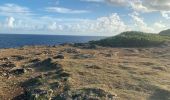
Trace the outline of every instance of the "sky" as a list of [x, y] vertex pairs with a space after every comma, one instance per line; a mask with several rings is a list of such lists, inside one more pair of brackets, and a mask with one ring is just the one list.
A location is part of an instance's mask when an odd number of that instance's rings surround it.
[[157, 33], [163, 30], [170, 28], [170, 0], [0, 0], [0, 33], [4, 33], [9, 34], [9, 33], [24, 34], [40, 34], [69, 35], [102, 36], [113, 36], [125, 31], [140, 31], [152, 33]]

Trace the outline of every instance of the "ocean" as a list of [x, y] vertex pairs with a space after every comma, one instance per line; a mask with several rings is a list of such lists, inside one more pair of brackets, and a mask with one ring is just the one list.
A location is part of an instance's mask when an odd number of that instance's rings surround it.
[[105, 37], [97, 36], [73, 36], [57, 35], [31, 35], [21, 34], [23, 35], [19, 34], [0, 34], [0, 48], [13, 48], [25, 46], [43, 45], [58, 45], [64, 43], [83, 43], [93, 40], [98, 40], [103, 38]]

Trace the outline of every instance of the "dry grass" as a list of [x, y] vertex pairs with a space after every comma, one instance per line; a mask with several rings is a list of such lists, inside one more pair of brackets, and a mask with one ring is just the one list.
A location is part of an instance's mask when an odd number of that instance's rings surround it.
[[[78, 54], [64, 52], [64, 48], [73, 48], [73, 47], [66, 46], [50, 47], [40, 46], [34, 47], [27, 47], [16, 49], [0, 49], [0, 58], [7, 58], [7, 60], [0, 60], [0, 64], [6, 63], [10, 61], [16, 65], [16, 67], [30, 68], [34, 69], [22, 75], [17, 76], [9, 75], [5, 76], [1, 75], [0, 78], [0, 99], [3, 100], [11, 99], [23, 93], [24, 91], [22, 86], [21, 88], [22, 83], [43, 74], [51, 73], [51, 76], [46, 77], [46, 83], [43, 88], [47, 88], [46, 87], [54, 89], [56, 94], [61, 92], [64, 90], [56, 91], [55, 88], [58, 81], [55, 76], [55, 67], [54, 69], [43, 71], [38, 68], [50, 67], [50, 65], [46, 66], [41, 65], [43, 66], [33, 65], [37, 62], [30, 62], [33, 60], [37, 59], [41, 62], [48, 58], [52, 58], [60, 52], [64, 55], [65, 59], [52, 59], [52, 64], [57, 63], [61, 65], [64, 72], [69, 73], [68, 83], [71, 90], [73, 91], [81, 89], [90, 88], [98, 88], [108, 92], [112, 94], [117, 95], [117, 99], [120, 100], [170, 100], [170, 74], [169, 76], [170, 70], [170, 47], [164, 48], [109, 48], [87, 49], [78, 49], [80, 54], [81, 58], [74, 58]], [[0, 65], [0, 74], [9, 72], [10, 68], [4, 68]], [[25, 58], [21, 60], [11, 59], [11, 56], [15, 55], [19, 55]], [[88, 59], [87, 54], [91, 55]], [[82, 56], [84, 53], [86, 56]], [[11, 93], [15, 93], [12, 96]]]

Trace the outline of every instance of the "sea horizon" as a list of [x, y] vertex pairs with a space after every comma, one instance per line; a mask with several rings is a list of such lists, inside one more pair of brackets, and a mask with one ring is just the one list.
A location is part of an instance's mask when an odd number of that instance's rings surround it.
[[101, 35], [80, 35], [72, 34], [74, 35], [68, 34], [36, 34], [30, 33], [32, 34], [26, 33], [0, 33], [0, 35], [46, 35], [59, 36], [83, 36], [96, 37], [109, 37], [111, 36]]
[[7, 34], [3, 33], [5, 34], [0, 33], [0, 48], [16, 48], [26, 46], [44, 45], [52, 46], [53, 45], [57, 45], [65, 43], [84, 43], [94, 40], [98, 40], [106, 37], [103, 36], [81, 36], [75, 35], [77, 36], [73, 35], [52, 35], [42, 34], [44, 35], [38, 34]]

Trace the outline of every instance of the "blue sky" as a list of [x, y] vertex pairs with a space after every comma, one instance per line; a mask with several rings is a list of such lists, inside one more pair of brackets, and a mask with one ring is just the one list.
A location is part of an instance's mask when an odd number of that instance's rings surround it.
[[68, 35], [83, 35], [112, 36], [124, 31], [129, 31], [131, 30], [148, 32], [157, 33], [162, 30], [170, 28], [169, 26], [170, 18], [170, 0], [40, 0], [0, 0], [0, 33], [6, 33], [29, 34], [45, 34]]

